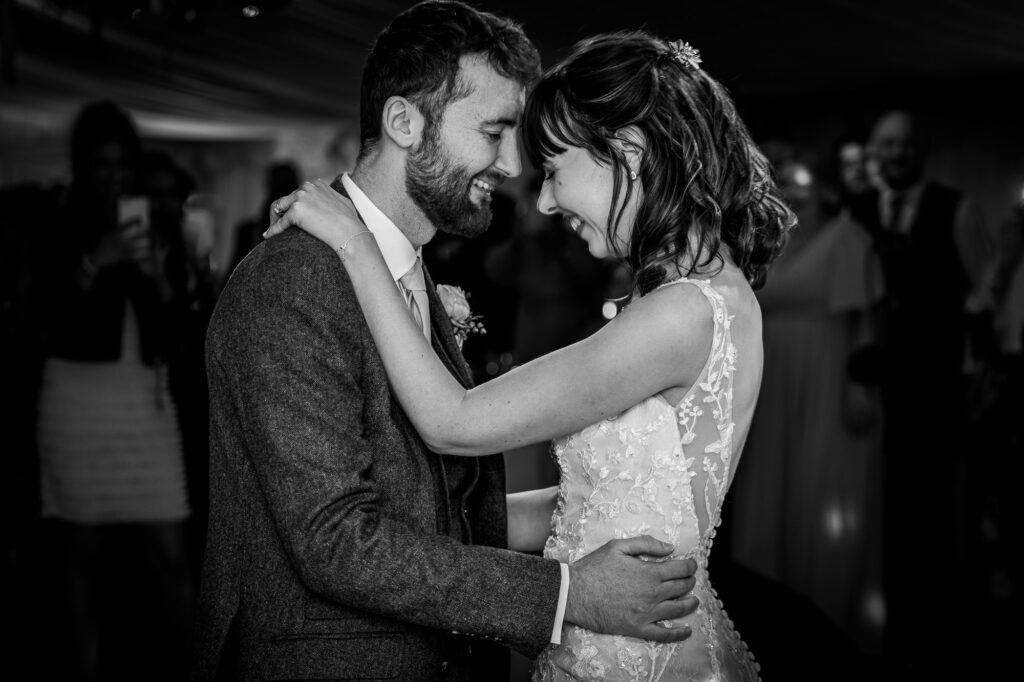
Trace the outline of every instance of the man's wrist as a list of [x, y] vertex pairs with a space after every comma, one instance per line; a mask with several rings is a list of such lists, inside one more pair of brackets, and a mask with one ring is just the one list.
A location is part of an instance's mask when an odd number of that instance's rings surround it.
[[564, 617], [564, 621], [575, 624], [580, 624], [581, 620], [579, 611], [581, 606], [579, 596], [579, 588], [582, 586], [578, 579], [578, 568], [567, 564], [566, 569], [569, 577]]

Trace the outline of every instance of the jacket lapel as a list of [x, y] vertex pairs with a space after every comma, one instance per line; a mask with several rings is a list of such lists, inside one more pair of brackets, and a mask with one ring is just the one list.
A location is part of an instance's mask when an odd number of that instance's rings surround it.
[[459, 381], [467, 389], [473, 385], [471, 372], [458, 347], [451, 322], [437, 293], [436, 288], [426, 267], [424, 267], [424, 272], [429, 300], [432, 329], [431, 339], [435, 351], [448, 369]]

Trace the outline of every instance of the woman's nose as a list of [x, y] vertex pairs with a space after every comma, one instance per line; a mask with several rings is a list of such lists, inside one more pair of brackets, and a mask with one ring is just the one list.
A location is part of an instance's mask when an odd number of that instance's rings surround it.
[[550, 183], [546, 180], [542, 186], [537, 202], [537, 208], [541, 213], [550, 215], [554, 213], [557, 205], [554, 199], [552, 190], [550, 188]]

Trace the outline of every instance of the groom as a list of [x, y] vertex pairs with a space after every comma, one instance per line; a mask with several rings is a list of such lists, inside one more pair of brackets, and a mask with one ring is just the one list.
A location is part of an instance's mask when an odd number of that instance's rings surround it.
[[[636, 554], [666, 554], [667, 547], [649, 537], [612, 541], [570, 566], [507, 550], [503, 456], [468, 458], [442, 456], [427, 450], [394, 397], [344, 269], [327, 246], [297, 229], [258, 246], [236, 269], [221, 297], [208, 333], [207, 358], [211, 396], [211, 490], [210, 523], [197, 625], [196, 670], [197, 679], [502, 679], [508, 653], [495, 657], [494, 642], [533, 657], [559, 636], [563, 619], [602, 632], [651, 637], [651, 622], [692, 614], [693, 561], [644, 562]], [[527, 87], [540, 71], [537, 52], [516, 24], [456, 2], [424, 2], [399, 15], [377, 39], [364, 68], [361, 98], [361, 150], [355, 170], [334, 185], [349, 196], [379, 243], [398, 286], [408, 292], [438, 355], [466, 386], [471, 380], [429, 276], [420, 271], [419, 249], [440, 229], [463, 235], [479, 234], [489, 226], [491, 192], [505, 179], [521, 172], [516, 137]], [[658, 639], [677, 642], [688, 635], [687, 628], [655, 628]]]

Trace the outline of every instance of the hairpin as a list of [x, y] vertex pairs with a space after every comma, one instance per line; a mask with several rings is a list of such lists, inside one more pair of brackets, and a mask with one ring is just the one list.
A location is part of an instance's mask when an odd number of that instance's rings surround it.
[[688, 43], [681, 40], [676, 40], [668, 43], [669, 52], [671, 57], [678, 63], [685, 68], [692, 70], [697, 70], [702, 61], [699, 51]]

